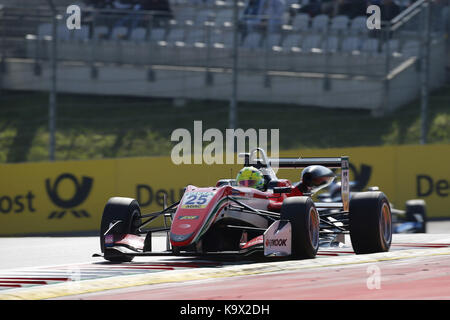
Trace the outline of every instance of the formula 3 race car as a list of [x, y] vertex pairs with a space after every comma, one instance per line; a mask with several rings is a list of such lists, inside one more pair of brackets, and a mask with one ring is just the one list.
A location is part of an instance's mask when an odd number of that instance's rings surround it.
[[[220, 179], [215, 186], [206, 188], [188, 185], [181, 200], [163, 208], [160, 212], [142, 214], [138, 203], [135, 199], [116, 197], [110, 198], [104, 209], [100, 229], [100, 243], [103, 259], [115, 262], [129, 262], [136, 256], [165, 255], [189, 255], [200, 256], [217, 255], [248, 256], [253, 254], [264, 257], [286, 257], [290, 259], [315, 258], [320, 245], [343, 242], [343, 234], [349, 234], [355, 253], [362, 254], [389, 251], [392, 238], [392, 224], [390, 204], [385, 194], [380, 191], [360, 192], [350, 198], [348, 157], [320, 158], [268, 158], [264, 150], [259, 147], [248, 153], [240, 154], [244, 159], [244, 167], [251, 166], [260, 170], [264, 178], [264, 188], [260, 190], [238, 185], [235, 179]], [[311, 198], [315, 192], [326, 187], [335, 180], [336, 174], [330, 169], [341, 169], [341, 202], [314, 202]], [[286, 179], [278, 179], [273, 168], [303, 168], [300, 182], [292, 183]], [[152, 252], [152, 234], [162, 231], [167, 232], [167, 251]], [[149, 224], [162, 215], [165, 227], [148, 228]]]
[[[393, 233], [427, 233], [427, 221], [426, 204], [423, 199], [410, 199], [405, 202], [405, 211], [394, 207], [392, 203], [390, 203], [392, 218], [392, 225]], [[341, 202], [341, 182], [333, 181], [326, 189], [326, 190], [317, 196], [318, 200], [321, 202]], [[350, 195], [354, 195], [362, 191], [358, 186], [360, 184], [356, 181], [350, 181]], [[379, 187], [373, 186], [366, 189], [369, 191], [379, 191]], [[334, 209], [328, 209], [329, 212]]]

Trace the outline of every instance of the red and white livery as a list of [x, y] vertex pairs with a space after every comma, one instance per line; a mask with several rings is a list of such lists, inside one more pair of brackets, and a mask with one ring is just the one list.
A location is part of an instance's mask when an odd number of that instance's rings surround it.
[[[248, 153], [239, 155], [245, 157], [244, 166], [254, 166], [262, 172], [265, 182], [263, 190], [239, 186], [234, 179], [220, 179], [215, 186], [204, 188], [188, 185], [181, 200], [154, 213], [142, 214], [138, 203], [135, 199], [114, 197], [107, 202], [102, 216], [100, 239], [103, 256], [106, 260], [120, 262], [131, 261], [134, 256], [149, 255], [259, 255], [269, 257], [288, 257], [294, 259], [315, 258], [320, 245], [337, 243], [343, 239], [342, 234], [350, 233], [353, 248], [356, 253], [367, 253], [389, 251], [392, 236], [391, 213], [388, 198], [381, 191], [361, 192], [350, 196], [348, 170], [349, 166], [348, 157], [318, 158], [288, 158], [270, 159], [260, 147]], [[340, 170], [342, 202], [313, 202], [313, 196], [317, 191], [327, 186], [337, 177], [335, 170]], [[278, 179], [273, 169], [278, 168], [302, 169], [301, 180], [295, 184], [285, 179]], [[163, 231], [168, 233], [167, 251], [159, 252], [152, 252], [152, 234]], [[163, 217], [165, 226], [160, 228], [147, 228], [159, 216]]]

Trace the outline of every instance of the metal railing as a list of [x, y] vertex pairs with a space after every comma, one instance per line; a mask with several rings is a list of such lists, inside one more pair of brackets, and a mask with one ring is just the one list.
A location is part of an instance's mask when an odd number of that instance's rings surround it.
[[[188, 6], [185, 2], [173, 6], [173, 16], [163, 15], [159, 12], [147, 11], [102, 10], [82, 9], [82, 24], [80, 30], [68, 30], [65, 24], [67, 15], [64, 8], [56, 8], [53, 12], [46, 7], [34, 8], [4, 7], [0, 9], [0, 82], [8, 71], [6, 60], [19, 60], [34, 65], [34, 79], [29, 81], [29, 73], [15, 78], [18, 88], [27, 87], [26, 82], [39, 80], [51, 82], [41, 74], [52, 69], [52, 84], [48, 87], [52, 97], [56, 96], [57, 84], [71, 81], [70, 74], [56, 79], [57, 71], [65, 70], [64, 65], [90, 66], [90, 78], [97, 81], [100, 65], [131, 65], [147, 71], [147, 79], [131, 79], [133, 87], [135, 83], [164, 81], [168, 83], [176, 82], [184, 70], [192, 78], [204, 75], [204, 83], [195, 82], [185, 90], [207, 92], [207, 88], [223, 85], [217, 91], [230, 84], [216, 84], [214, 75], [233, 74], [227, 80], [237, 89], [237, 74], [252, 74], [262, 79], [263, 89], [271, 87], [274, 76], [289, 78], [284, 84], [301, 78], [323, 84], [323, 91], [302, 92], [314, 97], [328, 94], [328, 101], [343, 97], [348, 100], [355, 100], [377, 88], [379, 82], [383, 82], [383, 88], [376, 95], [385, 99], [379, 107], [381, 113], [389, 111], [392, 97], [405, 89], [409, 90], [407, 95], [414, 95], [415, 84], [397, 84], [393, 94], [392, 85], [399, 75], [415, 66], [417, 71], [413, 76], [420, 72], [423, 118], [426, 122], [426, 99], [429, 88], [430, 66], [442, 67], [441, 57], [433, 51], [436, 45], [448, 38], [448, 26], [439, 14], [443, 12], [434, 6], [430, 9], [428, 0], [419, 0], [379, 30], [368, 31], [364, 20], [360, 28], [352, 29], [349, 21], [343, 30], [335, 28], [329, 20], [319, 28], [309, 18], [306, 28], [297, 28], [295, 22], [296, 16], [285, 15], [280, 23], [265, 16], [250, 17], [261, 22], [257, 27], [245, 28], [246, 17], [242, 15], [243, 4], [239, 4], [239, 21], [231, 14], [232, 6], [226, 4], [202, 6]], [[361, 82], [368, 79], [377, 84], [364, 91], [364, 86], [333, 89], [333, 80]], [[234, 128], [237, 95], [235, 90], [230, 99], [230, 128]], [[49, 112], [49, 131], [54, 140], [56, 117]], [[102, 81], [120, 83], [129, 81], [116, 74], [117, 79], [100, 79], [95, 85]], [[272, 21], [275, 28], [269, 28], [265, 21]], [[57, 103], [50, 98], [50, 108]], [[279, 94], [274, 90], [273, 95]]]
[[[330, 78], [361, 76], [385, 81], [387, 93], [390, 80], [413, 63], [420, 72], [424, 40], [424, 8], [429, 1], [419, 0], [383, 26], [380, 30], [368, 30], [364, 22], [359, 28], [352, 28], [353, 21], [349, 20], [345, 29], [334, 28], [331, 18], [318, 27], [309, 19], [307, 28], [296, 28], [295, 17], [285, 15], [276, 19], [265, 16], [243, 16], [243, 3], [239, 3], [238, 21], [233, 21], [231, 4], [199, 6], [190, 6], [185, 3], [173, 6], [171, 13], [150, 11], [82, 9], [82, 24], [80, 30], [68, 30], [65, 23], [67, 18], [64, 8], [57, 8], [56, 20], [48, 9], [29, 9], [9, 7], [0, 10], [0, 37], [2, 66], [6, 58], [19, 58], [34, 61], [36, 75], [42, 71], [42, 64], [51, 60], [52, 45], [56, 46], [55, 55], [59, 63], [84, 63], [91, 66], [91, 77], [97, 78], [97, 64], [120, 64], [148, 67], [148, 81], [156, 80], [151, 66], [166, 66], [182, 68], [202, 68], [205, 72], [205, 82], [209, 85], [215, 83], [211, 72], [230, 72], [234, 65], [241, 72], [261, 74], [266, 88], [271, 86], [271, 75], [288, 73], [292, 76], [320, 75], [323, 79], [324, 90], [330, 90]], [[428, 39], [431, 43], [445, 39], [446, 31], [442, 24], [436, 22]], [[58, 24], [56, 40], [52, 36], [52, 20]], [[235, 52], [233, 47], [235, 31], [239, 42]], [[260, 21], [257, 25], [244, 23], [250, 19]], [[272, 21], [269, 29], [267, 21]]]

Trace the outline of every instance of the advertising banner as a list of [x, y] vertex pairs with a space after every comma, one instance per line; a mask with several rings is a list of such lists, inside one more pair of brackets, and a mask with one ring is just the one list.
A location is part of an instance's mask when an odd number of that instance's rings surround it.
[[[180, 200], [187, 185], [208, 186], [215, 185], [219, 179], [235, 178], [242, 165], [216, 164], [173, 164], [170, 157], [144, 157], [102, 160], [47, 162], [38, 163], [0, 164], [0, 236], [18, 235], [56, 234], [98, 231], [104, 206], [109, 198], [115, 196], [131, 197], [138, 200], [144, 213], [161, 210], [166, 196], [168, 204]], [[385, 193], [396, 208], [403, 210], [407, 199], [425, 199], [427, 206], [427, 213], [430, 218], [450, 217], [450, 145], [413, 146], [364, 147], [350, 148], [294, 150], [280, 152], [280, 157], [350, 156], [350, 181], [356, 181], [358, 189], [364, 190], [371, 186], [377, 186]], [[301, 169], [280, 169], [277, 174], [279, 178], [287, 178], [294, 182], [300, 181]]]

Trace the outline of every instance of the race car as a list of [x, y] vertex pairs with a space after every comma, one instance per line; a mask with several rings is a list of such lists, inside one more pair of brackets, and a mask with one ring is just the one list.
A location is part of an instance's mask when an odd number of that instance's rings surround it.
[[392, 209], [392, 213], [393, 233], [427, 233], [427, 221], [426, 204], [423, 199], [410, 199], [405, 202], [405, 210], [402, 210], [395, 208], [391, 205]]
[[[103, 259], [115, 262], [129, 262], [136, 256], [165, 255], [191, 255], [200, 256], [217, 255], [274, 257], [283, 257], [289, 259], [306, 259], [315, 257], [321, 244], [343, 242], [344, 234], [350, 234], [351, 242], [355, 253], [362, 254], [389, 251], [392, 238], [392, 225], [390, 203], [382, 191], [362, 192], [350, 197], [349, 182], [349, 157], [295, 158], [268, 158], [263, 149], [257, 148], [238, 156], [243, 157], [244, 166], [235, 179], [221, 179], [212, 187], [187, 186], [181, 200], [168, 206], [157, 212], [142, 214], [138, 202], [133, 198], [113, 197], [105, 205], [100, 227], [100, 243]], [[340, 169], [342, 185], [340, 202], [313, 202], [312, 197], [316, 192], [332, 183], [338, 176], [331, 169]], [[300, 182], [292, 183], [286, 179], [278, 179], [273, 168], [302, 169]], [[162, 231], [167, 232], [167, 251], [152, 252], [152, 234]], [[164, 221], [164, 227], [147, 228], [160, 215]], [[325, 209], [335, 209], [331, 212], [319, 213]]]
[[[410, 199], [405, 202], [405, 211], [394, 207], [392, 203], [390, 203], [392, 218], [392, 225], [393, 233], [427, 233], [427, 223], [426, 202], [422, 199]], [[341, 201], [341, 182], [333, 181], [326, 189], [326, 190], [317, 196], [318, 200], [322, 202], [337, 202]], [[350, 181], [350, 187], [351, 195], [354, 195], [361, 191], [358, 181]], [[366, 189], [369, 191], [378, 191], [380, 187], [372, 186]], [[330, 212], [332, 209], [328, 209]]]

